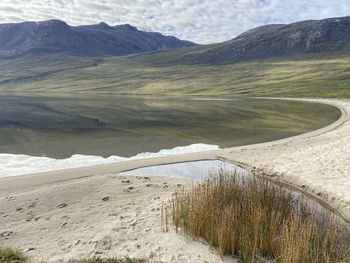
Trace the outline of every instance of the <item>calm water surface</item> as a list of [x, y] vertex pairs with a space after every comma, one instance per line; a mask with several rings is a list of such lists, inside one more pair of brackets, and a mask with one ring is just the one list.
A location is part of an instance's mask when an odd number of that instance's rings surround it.
[[45, 96], [24, 96], [0, 95], [0, 102], [1, 113], [0, 118], [0, 153], [26, 154], [36, 156], [46, 156], [56, 158], [67, 158], [74, 154], [94, 155], [105, 156], [116, 155], [128, 157], [143, 152], [155, 152], [162, 149], [199, 143], [213, 144], [222, 147], [228, 147], [275, 140], [303, 133], [323, 127], [333, 122], [341, 116], [339, 110], [331, 106], [304, 102], [256, 99], [210, 100], [167, 99], [152, 97], [100, 96], [96, 97], [90, 96], [63, 97]]

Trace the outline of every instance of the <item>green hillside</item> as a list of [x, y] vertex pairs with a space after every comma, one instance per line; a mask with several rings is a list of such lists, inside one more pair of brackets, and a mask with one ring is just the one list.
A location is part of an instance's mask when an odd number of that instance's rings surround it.
[[303, 97], [350, 97], [350, 57], [347, 52], [322, 55], [318, 54], [314, 56], [245, 62], [224, 65], [192, 64], [181, 63], [181, 55], [186, 53], [201, 52], [208, 47], [197, 47], [187, 49], [175, 50], [151, 54], [109, 58], [104, 60], [97, 58], [72, 56], [65, 54], [58, 54], [42, 58], [26, 56], [17, 59], [0, 61], [0, 91], [76, 92], [134, 94], [198, 95], [205, 96], [280, 96]]

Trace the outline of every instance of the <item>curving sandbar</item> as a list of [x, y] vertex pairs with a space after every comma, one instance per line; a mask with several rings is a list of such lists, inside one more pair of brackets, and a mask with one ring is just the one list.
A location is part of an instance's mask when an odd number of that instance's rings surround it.
[[[120, 256], [127, 255], [140, 258], [152, 258], [156, 261], [173, 262], [221, 262], [217, 252], [207, 247], [205, 243], [189, 240], [175, 232], [163, 233], [161, 225], [161, 206], [177, 188], [191, 184], [188, 180], [176, 178], [160, 177], [147, 178], [117, 175], [121, 172], [142, 167], [180, 162], [214, 159], [225, 159], [242, 165], [247, 168], [289, 184], [323, 199], [335, 207], [348, 219], [350, 218], [350, 100], [325, 100], [316, 99], [307, 101], [326, 103], [336, 106], [343, 112], [341, 118], [334, 123], [322, 129], [305, 134], [273, 142], [232, 148], [215, 151], [132, 161], [45, 173], [4, 178], [0, 179], [0, 246], [9, 246], [21, 249], [35, 261], [65, 262], [73, 258], [100, 256]], [[224, 262], [233, 262], [233, 259], [227, 258]]]
[[326, 103], [337, 107], [342, 111], [342, 116], [337, 121], [330, 125], [321, 129], [297, 136], [277, 141], [266, 143], [223, 150], [218, 156], [226, 159], [241, 163], [251, 169], [285, 182], [297, 187], [303, 191], [314, 194], [332, 205], [341, 212], [348, 221], [350, 220], [350, 121], [350, 100], [331, 100], [309, 99], [306, 101]]

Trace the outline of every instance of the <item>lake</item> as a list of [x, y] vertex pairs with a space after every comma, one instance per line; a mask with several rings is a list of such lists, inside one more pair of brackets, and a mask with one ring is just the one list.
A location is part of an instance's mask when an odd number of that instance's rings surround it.
[[23, 154], [35, 156], [45, 156], [55, 158], [68, 158], [74, 154], [93, 155], [106, 157], [112, 155], [129, 157], [144, 152], [156, 152], [162, 149], [166, 149], [198, 143], [217, 145], [221, 147], [229, 147], [271, 141], [296, 135], [320, 128], [334, 122], [341, 114], [339, 110], [331, 106], [313, 103], [294, 101], [242, 98], [222, 100], [145, 97], [111, 96], [85, 96], [81, 95], [63, 96], [52, 95], [41, 96], [1, 95], [0, 100], [1, 113], [0, 118], [0, 153]]

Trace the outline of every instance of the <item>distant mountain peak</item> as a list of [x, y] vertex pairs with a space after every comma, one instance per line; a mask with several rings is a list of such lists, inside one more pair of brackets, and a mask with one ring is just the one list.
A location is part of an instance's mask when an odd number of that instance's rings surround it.
[[135, 27], [129, 24], [124, 24], [120, 25], [117, 25], [116, 28], [130, 30], [138, 30], [137, 27]]
[[101, 22], [96, 25], [100, 28], [107, 29], [111, 29], [111, 25], [110, 27], [107, 23], [103, 22]]
[[39, 27], [47, 27], [64, 28], [69, 28], [70, 26], [65, 22], [60, 20], [54, 19], [50, 20], [43, 21], [33, 22], [34, 23]]
[[[55, 24], [68, 25], [67, 23], [61, 20], [57, 19], [51, 19], [49, 20], [39, 21], [35, 23], [39, 24], [43, 24], [41, 25], [48, 24]], [[26, 23], [25, 21], [24, 23]]]

